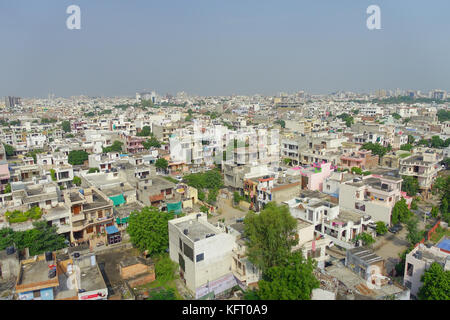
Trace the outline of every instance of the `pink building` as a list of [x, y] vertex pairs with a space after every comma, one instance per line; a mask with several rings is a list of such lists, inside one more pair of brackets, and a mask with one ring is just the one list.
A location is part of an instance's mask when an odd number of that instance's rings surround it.
[[378, 163], [378, 155], [372, 155], [372, 152], [369, 150], [359, 150], [359, 151], [344, 155], [340, 157], [341, 163], [341, 167], [350, 169], [353, 167], [357, 167], [361, 169], [365, 170], [377, 167]]
[[0, 164], [0, 191], [1, 193], [9, 182], [10, 176], [9, 167], [8, 169], [8, 164]]
[[145, 138], [137, 137], [128, 137], [127, 142], [127, 151], [132, 154], [142, 152], [145, 150], [143, 144], [146, 140]]
[[323, 184], [325, 179], [328, 178], [335, 169], [331, 163], [327, 163], [323, 162], [324, 163], [314, 163], [313, 165], [305, 167], [296, 167], [289, 169], [295, 175], [301, 175], [301, 189], [303, 189], [323, 191]]

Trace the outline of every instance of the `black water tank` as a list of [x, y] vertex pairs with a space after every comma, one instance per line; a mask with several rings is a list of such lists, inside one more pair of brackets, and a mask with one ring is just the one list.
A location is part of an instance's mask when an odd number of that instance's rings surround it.
[[80, 253], [76, 252], [74, 253], [73, 254], [74, 259], [75, 258], [79, 258], [80, 257]]
[[54, 269], [49, 270], [48, 274], [48, 278], [50, 279], [55, 277], [56, 275], [56, 268]]
[[14, 254], [15, 250], [14, 246], [9, 246], [11, 247], [7, 247], [6, 250], [6, 254], [9, 255]]
[[53, 259], [53, 257], [52, 252], [45, 252], [45, 258], [47, 262], [50, 261], [54, 260]]

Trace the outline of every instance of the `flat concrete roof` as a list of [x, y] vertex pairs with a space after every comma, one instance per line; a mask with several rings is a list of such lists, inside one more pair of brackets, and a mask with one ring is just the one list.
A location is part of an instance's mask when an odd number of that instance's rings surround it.
[[80, 274], [81, 272], [80, 279], [81, 285], [80, 283], [81, 288], [79, 289], [83, 289], [87, 291], [92, 291], [102, 289], [106, 289], [107, 287], [100, 270], [99, 271], [98, 265], [94, 265], [96, 266], [89, 266], [80, 268]]
[[187, 237], [193, 241], [196, 241], [196, 239], [200, 240], [206, 238], [207, 233], [208, 234], [215, 234], [219, 233], [214, 229], [196, 220], [191, 220], [187, 221], [183, 221], [176, 224], [174, 225], [182, 231], [183, 233], [186, 228], [188, 231]]
[[39, 261], [23, 264], [22, 267], [22, 272], [20, 280], [18, 281], [18, 285], [26, 285], [45, 281], [52, 280], [48, 278], [48, 273], [50, 269], [48, 266], [51, 262], [47, 262], [44, 260]]

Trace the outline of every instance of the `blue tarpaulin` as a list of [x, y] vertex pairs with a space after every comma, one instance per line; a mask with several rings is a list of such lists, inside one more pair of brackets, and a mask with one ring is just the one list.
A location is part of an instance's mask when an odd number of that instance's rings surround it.
[[106, 233], [109, 234], [114, 234], [119, 232], [119, 231], [116, 226], [107, 226], [106, 229]]

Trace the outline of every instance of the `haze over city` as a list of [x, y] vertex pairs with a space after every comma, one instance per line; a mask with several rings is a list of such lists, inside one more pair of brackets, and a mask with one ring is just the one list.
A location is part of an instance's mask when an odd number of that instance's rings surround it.
[[[366, 25], [366, 9], [374, 1], [281, 1], [140, 1], [99, 0], [95, 1], [33, 1], [15, 0], [0, 3], [0, 35], [3, 45], [0, 55], [0, 65], [3, 76], [0, 80], [0, 96], [45, 97], [50, 93], [60, 96], [86, 95], [93, 96], [110, 96], [133, 95], [135, 91], [149, 88], [168, 93], [183, 91], [198, 95], [260, 94], [273, 95], [281, 91], [292, 92], [304, 90], [318, 95], [341, 90], [359, 92], [398, 88], [415, 90], [450, 89], [450, 44], [448, 40], [450, 29], [447, 17], [450, 7], [450, 2], [443, 0], [430, 3], [422, 1], [375, 1], [381, 9], [381, 30], [367, 30]], [[65, 25], [67, 17], [66, 9], [71, 3], [81, 7], [81, 30], [68, 30]]]

